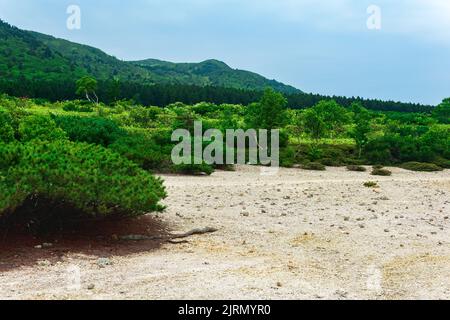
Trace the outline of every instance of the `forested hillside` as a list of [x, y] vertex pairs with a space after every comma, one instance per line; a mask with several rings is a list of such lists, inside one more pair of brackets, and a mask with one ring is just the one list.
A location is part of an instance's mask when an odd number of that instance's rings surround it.
[[267, 87], [271, 87], [281, 92], [288, 93], [301, 92], [294, 88], [247, 71], [234, 70], [221, 61], [209, 60], [201, 63], [183, 64], [177, 64], [154, 60], [148, 60], [140, 62], [130, 62], [122, 61], [95, 48], [46, 35], [35, 32], [21, 30], [4, 22], [0, 21], [0, 71], [2, 76], [10, 80], [24, 79], [31, 80], [67, 80], [76, 79], [85, 75], [93, 76], [100, 80], [106, 80], [116, 78], [123, 82], [134, 82], [142, 84], [177, 84], [202, 86], [209, 85], [215, 85], [229, 88], [261, 90]]
[[321, 100], [333, 98], [345, 107], [356, 101], [370, 110], [413, 112], [430, 112], [434, 106], [389, 101], [367, 100], [357, 98], [331, 97], [307, 93], [251, 72], [233, 69], [221, 61], [209, 60], [199, 63], [173, 63], [153, 59], [131, 62], [121, 61], [95, 48], [75, 43], [34, 32], [24, 31], [0, 21], [0, 92], [15, 96], [46, 99], [52, 101], [77, 99], [75, 83], [79, 78], [89, 75], [97, 79], [99, 83], [98, 94], [101, 102], [109, 103], [123, 99], [132, 99], [141, 104], [148, 105], [163, 106], [179, 101], [189, 104], [199, 103], [203, 101], [220, 104], [229, 103], [247, 104], [260, 98], [264, 89], [268, 87], [286, 94], [289, 108], [302, 109], [311, 107]]

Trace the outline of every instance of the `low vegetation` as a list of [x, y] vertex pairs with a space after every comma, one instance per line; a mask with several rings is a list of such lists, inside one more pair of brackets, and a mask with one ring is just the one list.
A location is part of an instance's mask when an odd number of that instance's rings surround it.
[[365, 167], [356, 165], [351, 165], [347, 166], [347, 168], [348, 171], [361, 172], [365, 172], [368, 170]]
[[393, 173], [389, 170], [385, 169], [374, 169], [371, 174], [377, 176], [391, 176], [392, 174]]
[[325, 171], [326, 169], [326, 168], [323, 164], [315, 162], [308, 162], [310, 163], [306, 163], [302, 165], [301, 164], [301, 168], [305, 170], [320, 171]]
[[432, 172], [441, 171], [444, 169], [439, 166], [435, 164], [429, 163], [412, 162], [408, 162], [401, 165], [401, 167], [407, 170], [413, 171]]
[[367, 182], [365, 182], [364, 185], [365, 187], [370, 188], [376, 188], [378, 187], [378, 183], [377, 182], [369, 181]]

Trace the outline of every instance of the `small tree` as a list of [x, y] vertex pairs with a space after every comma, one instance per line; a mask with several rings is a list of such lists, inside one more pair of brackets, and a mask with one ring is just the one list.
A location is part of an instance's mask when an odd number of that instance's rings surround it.
[[327, 134], [329, 129], [322, 116], [315, 108], [311, 108], [304, 111], [302, 115], [303, 123], [304, 128], [306, 133], [308, 133], [312, 139], [316, 141], [316, 142]]
[[268, 129], [266, 130], [278, 129], [284, 126], [287, 121], [287, 100], [282, 94], [277, 92], [270, 88], [265, 90], [263, 96], [259, 102], [249, 105], [247, 109], [247, 119], [246, 119], [248, 126], [254, 129]]
[[350, 119], [349, 112], [343, 107], [333, 100], [322, 100], [317, 104], [313, 107], [316, 111], [319, 116], [325, 124], [327, 126], [327, 130], [332, 139], [336, 133], [337, 136], [342, 133], [345, 125], [349, 123]]
[[[98, 88], [98, 84], [97, 80], [89, 76], [85, 76], [77, 81], [76, 83], [77, 91], [76, 89], [76, 94], [85, 96], [88, 101], [97, 103], [98, 105], [99, 100], [97, 95], [96, 92]], [[95, 100], [91, 98], [91, 94], [95, 99]]]
[[290, 123], [289, 127], [291, 134], [295, 136], [299, 144], [301, 141], [302, 136], [305, 132], [304, 124], [302, 114], [303, 113], [299, 110], [289, 110], [288, 113], [289, 113]]
[[449, 124], [450, 122], [450, 98], [446, 98], [448, 99], [444, 99], [442, 103], [438, 106], [437, 106], [433, 112], [433, 117], [439, 121], [439, 122]]
[[353, 119], [355, 123], [355, 127], [353, 129], [350, 133], [352, 137], [355, 141], [358, 149], [358, 155], [360, 159], [362, 151], [369, 141], [368, 134], [371, 130], [370, 125], [370, 119], [371, 119], [369, 111], [363, 107], [360, 103], [356, 102], [352, 104], [351, 108], [354, 114]]

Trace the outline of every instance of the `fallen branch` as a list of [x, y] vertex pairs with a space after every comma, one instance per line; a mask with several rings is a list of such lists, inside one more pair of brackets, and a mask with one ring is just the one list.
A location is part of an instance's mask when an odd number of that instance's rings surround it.
[[218, 231], [218, 229], [209, 227], [207, 227], [202, 229], [198, 228], [192, 230], [188, 232], [181, 234], [173, 234], [165, 236], [150, 236], [152, 237], [141, 235], [132, 235], [122, 236], [121, 235], [120, 240], [129, 241], [135, 241], [158, 240], [164, 240], [172, 243], [174, 239], [180, 239], [189, 237], [195, 235], [200, 235], [209, 233], [213, 233]]

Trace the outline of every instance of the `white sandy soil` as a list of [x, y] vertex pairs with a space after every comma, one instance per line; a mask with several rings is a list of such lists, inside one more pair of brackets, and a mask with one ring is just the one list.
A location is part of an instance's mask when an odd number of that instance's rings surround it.
[[[141, 252], [109, 257], [109, 263], [100, 267], [97, 256], [66, 252], [59, 262], [37, 261], [35, 265], [20, 266], [0, 272], [0, 298], [7, 299], [450, 299], [450, 170], [434, 173], [417, 173], [394, 168], [392, 177], [374, 177], [367, 173], [349, 172], [344, 168], [328, 168], [326, 172], [317, 172], [294, 169], [282, 169], [277, 176], [261, 176], [258, 168], [242, 166], [235, 172], [216, 172], [210, 177], [164, 176], [169, 196], [164, 202], [169, 209], [158, 217], [170, 226], [171, 232], [184, 232], [197, 227], [217, 227], [219, 232], [187, 238], [188, 243], [175, 244], [167, 243], [158, 248]], [[74, 267], [79, 269], [80, 287], [73, 283]], [[377, 181], [380, 188], [367, 188], [362, 185], [368, 181]]]

